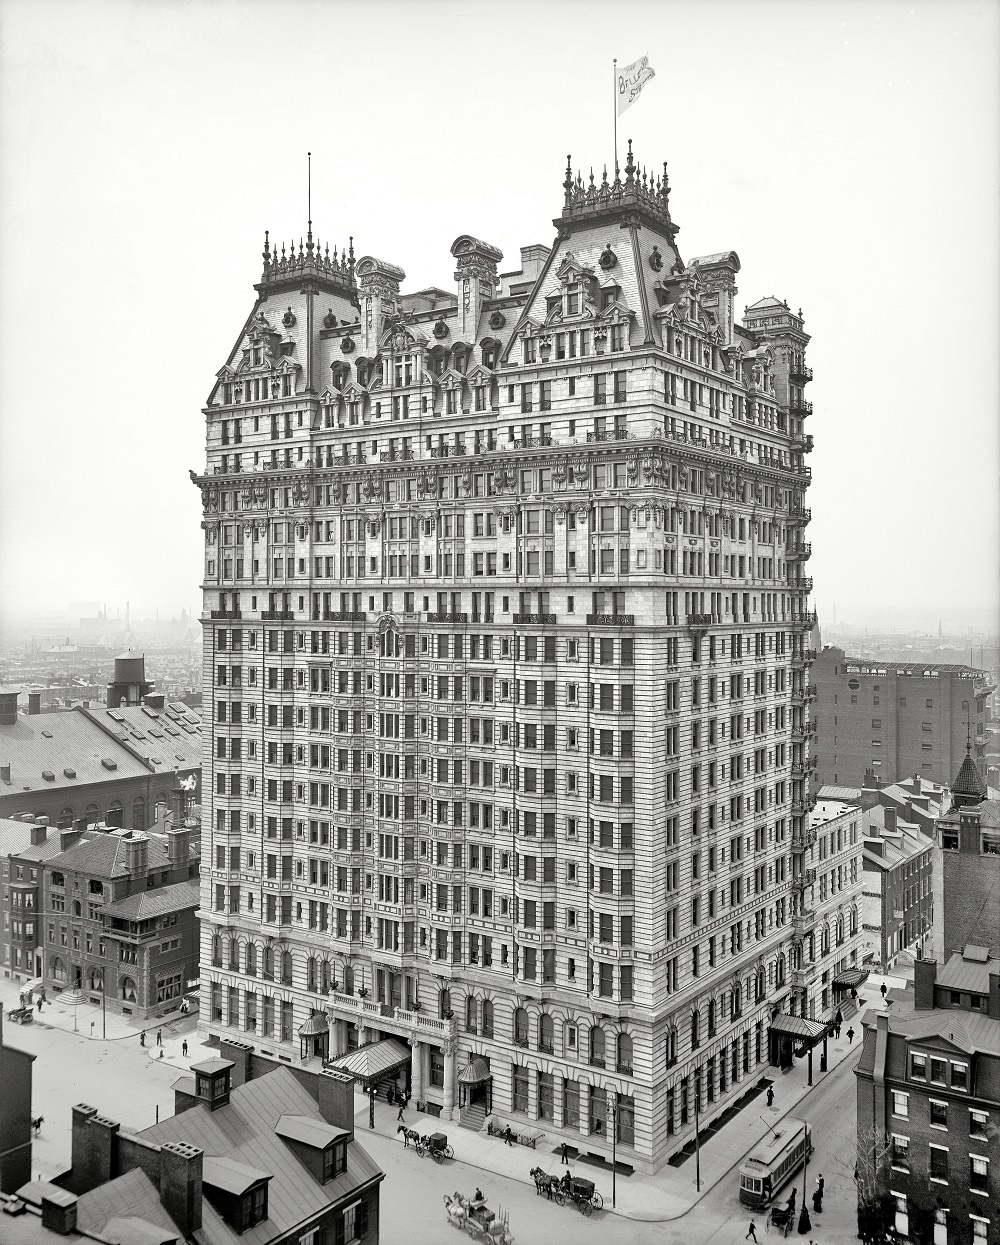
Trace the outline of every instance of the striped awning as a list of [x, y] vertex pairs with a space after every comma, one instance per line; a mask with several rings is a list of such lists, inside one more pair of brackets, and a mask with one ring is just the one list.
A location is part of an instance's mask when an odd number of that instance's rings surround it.
[[474, 1057], [459, 1071], [457, 1079], [460, 1084], [471, 1085], [480, 1084], [491, 1079], [491, 1073], [488, 1065], [482, 1057]]
[[351, 1075], [366, 1088], [371, 1084], [376, 1083], [410, 1062], [411, 1052], [407, 1045], [395, 1038], [389, 1038], [360, 1047], [356, 1050], [329, 1062], [327, 1066], [336, 1068]]
[[783, 1013], [778, 1013], [770, 1022], [770, 1030], [799, 1039], [811, 1045], [823, 1038], [828, 1032], [826, 1023]]
[[835, 975], [832, 983], [833, 987], [843, 989], [856, 988], [865, 982], [870, 974], [868, 970], [854, 968], [845, 970]]
[[300, 1036], [314, 1036], [329, 1031], [329, 1023], [327, 1017], [322, 1013], [315, 1013], [306, 1020], [299, 1030]]

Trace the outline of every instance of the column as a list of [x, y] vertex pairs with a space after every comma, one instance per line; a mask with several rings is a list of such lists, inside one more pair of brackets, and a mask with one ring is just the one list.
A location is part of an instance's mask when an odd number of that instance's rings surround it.
[[455, 1057], [457, 1045], [457, 1038], [448, 1035], [443, 1041], [444, 1067], [444, 1078], [442, 1116], [449, 1120], [453, 1118], [456, 1076], [455, 1063]]
[[423, 1049], [419, 1038], [412, 1036], [408, 1039], [411, 1049], [411, 1093], [415, 1105], [423, 1101], [424, 1096]]

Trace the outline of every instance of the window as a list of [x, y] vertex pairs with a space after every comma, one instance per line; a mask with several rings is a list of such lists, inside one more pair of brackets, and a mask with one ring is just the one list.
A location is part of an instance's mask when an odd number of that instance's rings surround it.
[[952, 1063], [951, 1068], [951, 1085], [953, 1089], [958, 1089], [964, 1091], [968, 1089], [968, 1065], [963, 1063]]
[[894, 1091], [892, 1093], [892, 1115], [897, 1118], [908, 1119], [908, 1094]]
[[909, 1172], [909, 1138], [893, 1134], [891, 1150], [891, 1165], [895, 1170]]
[[974, 1155], [970, 1155], [970, 1191], [980, 1193], [988, 1193], [989, 1162], [987, 1158]]
[[518, 1065], [513, 1065], [512, 1092], [512, 1111], [526, 1113], [528, 1109], [528, 1069]]
[[989, 1117], [987, 1112], [972, 1110], [970, 1112], [969, 1135], [970, 1139], [982, 1140], [986, 1140]]
[[930, 1162], [929, 1171], [930, 1179], [934, 1181], [947, 1182], [948, 1178], [948, 1150], [939, 1146], [930, 1145]]
[[930, 1099], [929, 1102], [929, 1117], [931, 1126], [936, 1128], [947, 1129], [947, 1103], [942, 1101]]
[[930, 1060], [930, 1079], [932, 1084], [942, 1085], [946, 1085], [946, 1062], [942, 1059], [932, 1057]]
[[918, 1079], [922, 1081], [926, 1081], [927, 1071], [927, 1058], [924, 1054], [911, 1053], [910, 1060], [910, 1073], [911, 1079]]

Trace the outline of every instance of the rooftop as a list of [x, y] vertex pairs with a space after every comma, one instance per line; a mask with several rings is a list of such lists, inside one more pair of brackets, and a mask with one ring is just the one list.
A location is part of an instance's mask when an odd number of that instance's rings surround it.
[[147, 920], [173, 912], [198, 907], [200, 903], [200, 881], [196, 878], [170, 885], [140, 892], [103, 907], [104, 916], [126, 920], [137, 921]]
[[1000, 958], [990, 958], [988, 948], [967, 945], [962, 952], [955, 952], [936, 976], [935, 985], [953, 990], [988, 995], [990, 987], [990, 976], [1000, 974]]
[[1000, 1021], [981, 1013], [960, 1011], [951, 1008], [915, 1009], [912, 991], [894, 993], [892, 1007], [888, 1013], [878, 1008], [870, 1008], [862, 1015], [862, 1024], [867, 1028], [874, 1028], [881, 1016], [886, 1018], [889, 1032], [897, 1035], [907, 1042], [925, 1042], [935, 1037], [968, 1054], [979, 1053], [1000, 1056]]
[[[127, 871], [125, 866], [127, 834], [111, 832], [99, 833], [53, 857], [51, 863], [68, 871], [77, 871], [107, 878], [124, 876]], [[165, 867], [168, 863], [166, 842], [163, 836], [148, 834], [148, 867], [150, 871]]]
[[826, 798], [821, 796], [811, 814], [810, 819], [810, 826], [814, 828], [849, 814], [858, 815], [860, 811], [858, 806], [843, 800]]
[[75, 708], [65, 712], [34, 715], [19, 715], [15, 723], [0, 726], [0, 761], [11, 766], [10, 782], [0, 782], [0, 797], [45, 789], [67, 789], [105, 782], [110, 778], [146, 777], [152, 768], [100, 728], [85, 709]]

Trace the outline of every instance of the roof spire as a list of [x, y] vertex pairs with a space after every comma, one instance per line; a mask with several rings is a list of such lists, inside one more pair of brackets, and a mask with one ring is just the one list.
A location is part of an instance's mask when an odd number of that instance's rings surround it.
[[269, 230], [265, 230], [265, 243], [262, 254], [264, 262], [264, 268], [265, 272], [269, 269], [270, 263]]
[[567, 154], [567, 160], [566, 175], [563, 183], [565, 194], [565, 205], [570, 206], [572, 202], [573, 176], [571, 160], [571, 155]]
[[307, 249], [311, 259], [313, 249], [312, 227], [311, 214], [311, 150], [307, 154], [308, 167], [307, 180]]

